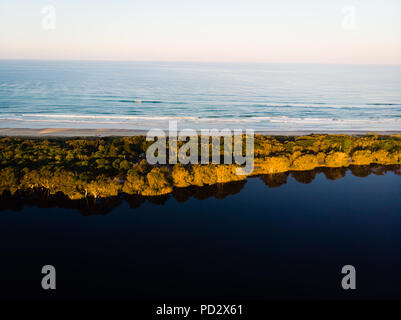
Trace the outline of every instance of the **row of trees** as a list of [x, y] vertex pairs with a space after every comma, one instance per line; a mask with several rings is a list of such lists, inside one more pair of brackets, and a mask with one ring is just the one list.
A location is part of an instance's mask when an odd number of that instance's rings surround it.
[[[163, 204], [173, 196], [179, 202], [184, 202], [191, 198], [202, 200], [212, 197], [220, 199], [240, 192], [246, 183], [246, 179], [222, 184], [217, 184], [200, 187], [192, 186], [185, 188], [174, 188], [172, 193], [153, 197], [145, 197], [123, 193], [118, 196], [106, 197], [96, 199], [92, 198], [72, 199], [67, 195], [60, 192], [51, 195], [46, 189], [41, 190], [37, 189], [29, 191], [18, 191], [12, 195], [6, 192], [0, 199], [0, 210], [20, 210], [26, 205], [37, 206], [43, 208], [53, 207], [70, 208], [75, 209], [85, 215], [98, 214], [108, 214], [125, 200], [131, 208], [136, 208], [148, 201], [155, 204]], [[300, 183], [311, 183], [319, 173], [323, 173], [327, 179], [336, 180], [344, 177], [347, 171], [358, 177], [365, 177], [371, 174], [382, 175], [389, 171], [401, 175], [401, 165], [387, 166], [376, 165], [366, 166], [351, 166], [347, 168], [343, 167], [337, 168], [318, 168], [308, 171], [296, 171], [281, 173], [260, 175], [260, 178], [267, 187], [272, 188], [279, 187], [287, 183], [288, 177], [291, 176]]]
[[[146, 140], [146, 136], [136, 136], [134, 137], [82, 138], [29, 139], [6, 137], [0, 139], [0, 165], [5, 166], [11, 164], [30, 168], [39, 167], [44, 164], [62, 166], [77, 170], [87, 171], [89, 167], [93, 171], [116, 173], [121, 172], [127, 172], [131, 167], [131, 163], [138, 163], [145, 157], [146, 149], [154, 142]], [[360, 137], [345, 135], [314, 135], [294, 137], [288, 137], [255, 135], [254, 144], [255, 148], [254, 154], [257, 159], [262, 159], [275, 156], [282, 156], [292, 160], [300, 155], [306, 154], [319, 156], [318, 161], [323, 155], [336, 154], [337, 159], [340, 154], [352, 155], [359, 162], [365, 162], [374, 161], [375, 156], [380, 161], [394, 162], [399, 157], [401, 149], [401, 135], [382, 136], [374, 135]], [[185, 142], [178, 142], [179, 149]], [[223, 138], [220, 143], [223, 147]], [[224, 151], [221, 147], [221, 156]]]
[[[4, 138], [0, 139], [0, 194], [6, 191], [13, 194], [18, 190], [45, 190], [49, 194], [63, 193], [71, 199], [80, 199], [88, 197], [99, 198], [115, 196], [120, 193], [149, 196], [161, 195], [171, 193], [175, 187], [202, 186], [243, 180], [247, 177], [235, 174], [236, 165], [195, 164], [191, 165], [150, 165], [144, 160], [147, 147], [151, 144], [142, 136], [135, 137], [76, 139], [40, 139]], [[401, 136], [367, 136], [359, 137], [344, 135], [316, 135], [297, 137], [274, 137], [258, 135], [255, 138], [255, 168], [251, 175], [284, 173], [290, 171], [305, 171], [323, 167], [332, 168], [345, 168], [349, 166], [364, 166], [372, 164], [396, 165], [401, 163]]]

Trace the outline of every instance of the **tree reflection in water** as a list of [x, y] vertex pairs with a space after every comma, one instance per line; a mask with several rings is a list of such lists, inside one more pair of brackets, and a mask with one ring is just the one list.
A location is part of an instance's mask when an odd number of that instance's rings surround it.
[[[164, 205], [168, 200], [172, 198], [181, 203], [193, 198], [200, 200], [207, 199], [213, 197], [218, 199], [222, 199], [240, 192], [246, 184], [247, 180], [243, 180], [220, 184], [216, 184], [202, 187], [192, 186], [184, 188], [175, 188], [171, 194], [160, 196], [147, 197], [136, 195], [123, 194], [116, 197], [100, 198], [96, 199], [90, 198], [75, 200], [70, 199], [62, 193], [58, 193], [54, 195], [50, 195], [44, 190], [38, 190], [34, 192], [22, 192], [18, 191], [12, 196], [6, 193], [0, 197], [0, 211], [9, 210], [17, 211], [21, 210], [26, 206], [35, 206], [39, 208], [62, 208], [78, 210], [83, 215], [101, 214], [105, 215], [111, 212], [125, 201], [133, 209], [137, 208], [147, 202], [157, 205]], [[393, 172], [398, 175], [401, 175], [401, 165], [395, 165], [386, 166], [378, 165], [374, 165], [358, 166], [352, 165], [347, 168], [343, 167], [337, 168], [318, 168], [314, 170], [306, 171], [294, 171], [283, 173], [261, 175], [259, 177], [268, 188], [276, 188], [286, 184], [289, 176], [293, 177], [298, 183], [309, 184], [314, 180], [317, 174], [323, 174], [328, 180], [337, 180], [343, 178], [349, 170], [353, 176], [364, 178], [372, 174], [383, 175], [387, 172]]]

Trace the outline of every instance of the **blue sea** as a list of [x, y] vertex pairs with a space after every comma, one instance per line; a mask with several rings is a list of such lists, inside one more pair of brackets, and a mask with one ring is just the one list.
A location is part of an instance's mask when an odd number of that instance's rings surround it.
[[166, 128], [169, 120], [177, 120], [180, 128], [252, 128], [256, 130], [288, 131], [318, 130], [401, 130], [401, 66], [277, 64], [149, 62], [30, 61], [1, 60], [0, 65], [0, 128], [100, 128], [133, 129]]

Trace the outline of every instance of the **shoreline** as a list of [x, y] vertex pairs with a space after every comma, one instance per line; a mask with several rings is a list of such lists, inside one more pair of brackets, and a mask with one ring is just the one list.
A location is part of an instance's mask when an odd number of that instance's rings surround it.
[[[362, 136], [353, 135], [327, 134], [303, 136], [283, 136], [281, 131], [281, 136], [255, 135], [254, 146], [244, 168], [250, 164], [253, 171], [242, 173], [241, 165], [232, 161], [226, 164], [218, 162], [214, 163], [210, 153], [211, 143], [209, 139], [207, 163], [200, 162], [199, 154], [193, 163], [170, 162], [165, 156], [161, 163], [148, 163], [145, 156], [153, 141], [148, 141], [144, 135], [116, 137], [81, 137], [75, 138], [58, 136], [52, 139], [48, 136], [24, 138], [7, 136], [0, 139], [0, 194], [7, 192], [13, 194], [17, 191], [48, 190], [49, 194], [63, 193], [71, 199], [81, 199], [89, 197], [98, 198], [116, 196], [121, 193], [146, 196], [169, 194], [177, 187], [212, 185], [244, 180], [248, 177], [263, 174], [278, 174], [293, 171], [309, 171], [318, 168], [345, 168], [352, 166], [383, 165], [397, 165], [397, 173], [401, 164], [401, 135], [382, 135], [374, 134]], [[64, 133], [62, 130], [46, 130], [44, 134]], [[224, 148], [218, 154], [220, 160], [227, 154]], [[330, 175], [334, 177], [343, 175], [342, 169]], [[180, 141], [177, 145], [177, 149], [182, 148], [186, 142]], [[363, 176], [367, 172], [359, 172]], [[201, 143], [198, 147], [205, 147]]]
[[83, 198], [73, 199], [69, 198], [67, 194], [50, 194], [43, 189], [25, 190], [18, 190], [13, 194], [7, 193], [0, 196], [0, 201], [5, 202], [0, 207], [0, 211], [9, 210], [17, 207], [22, 204], [44, 208], [51, 208], [58, 207], [68, 209], [74, 208], [83, 215], [104, 214], [108, 214], [121, 204], [121, 201], [125, 201], [130, 205], [130, 209], [136, 209], [146, 203], [163, 204], [172, 197], [183, 203], [193, 198], [202, 200], [210, 198], [221, 199], [240, 193], [250, 178], [251, 179], [260, 180], [266, 188], [278, 188], [287, 184], [290, 178], [300, 184], [308, 184], [314, 181], [318, 175], [328, 180], [334, 181], [344, 179], [347, 173], [355, 177], [364, 178], [372, 174], [379, 175], [384, 175], [390, 173], [401, 175], [401, 165], [382, 165], [374, 164], [366, 166], [332, 167], [318, 167], [312, 170], [304, 171], [289, 171], [281, 173], [252, 175], [243, 180], [233, 181], [200, 186], [194, 185], [183, 187], [174, 187], [170, 193], [146, 196], [137, 194], [132, 194], [120, 192], [116, 195], [105, 197], [101, 197], [96, 200], [92, 198]]
[[[106, 137], [141, 136], [146, 135], [149, 130], [133, 129], [105, 129], [65, 128], [0, 128], [0, 136], [21, 137], [81, 137]], [[313, 134], [331, 134], [335, 135], [342, 134], [353, 136], [358, 135], [367, 135], [371, 134], [388, 135], [396, 135], [401, 134], [401, 130], [378, 131], [364, 130], [310, 130], [298, 131], [288, 130], [284, 131], [264, 130], [255, 130], [255, 134], [274, 136], [301, 136]]]

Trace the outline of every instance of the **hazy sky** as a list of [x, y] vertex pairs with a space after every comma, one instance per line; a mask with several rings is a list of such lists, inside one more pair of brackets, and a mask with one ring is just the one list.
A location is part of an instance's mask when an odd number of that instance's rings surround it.
[[0, 0], [0, 58], [39, 59], [145, 60], [215, 61], [287, 62], [320, 63], [348, 63], [401, 64], [401, 0], [357, 0], [351, 1], [301, 0], [196, 0], [79, 0], [58, 0], [48, 1], [26, 0]]

